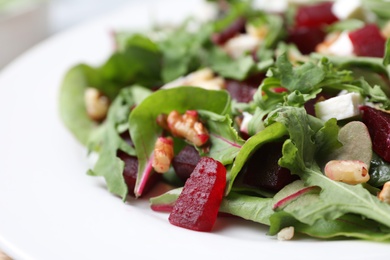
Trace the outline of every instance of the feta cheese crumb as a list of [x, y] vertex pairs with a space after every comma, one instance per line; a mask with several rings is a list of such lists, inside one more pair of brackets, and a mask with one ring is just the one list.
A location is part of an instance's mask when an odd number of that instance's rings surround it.
[[343, 20], [354, 18], [356, 19], [360, 19], [364, 20], [366, 15], [365, 16], [365, 11], [363, 7], [362, 2], [361, 0], [336, 0], [332, 6], [332, 12], [338, 19]]
[[350, 118], [356, 116], [360, 114], [359, 107], [361, 105], [365, 102], [364, 101], [361, 95], [357, 93], [346, 93], [348, 94], [341, 95], [319, 102], [315, 106], [315, 113], [317, 117], [325, 121], [326, 121], [332, 118], [339, 120]]
[[248, 126], [250, 121], [253, 117], [253, 115], [247, 112], [243, 112], [243, 119], [240, 127], [240, 131], [244, 133], [248, 134]]
[[263, 40], [256, 37], [252, 35], [246, 34], [241, 34], [239, 35], [234, 37], [227, 41], [223, 47], [224, 50], [233, 58], [238, 58], [245, 53], [248, 52], [255, 50], [260, 44]]
[[338, 56], [350, 56], [354, 54], [354, 48], [352, 43], [349, 37], [348, 32], [344, 32], [339, 35], [339, 37], [328, 47], [327, 52], [330, 54]]
[[294, 227], [292, 226], [284, 228], [282, 230], [281, 229], [277, 235], [277, 239], [281, 241], [291, 240], [293, 238], [294, 234]]

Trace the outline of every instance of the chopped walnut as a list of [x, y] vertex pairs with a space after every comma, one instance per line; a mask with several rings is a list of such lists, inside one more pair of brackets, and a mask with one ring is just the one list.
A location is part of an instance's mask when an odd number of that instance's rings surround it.
[[221, 77], [216, 76], [213, 71], [209, 68], [205, 68], [200, 70], [193, 72], [184, 77], [181, 77], [175, 80], [164, 85], [162, 88], [165, 89], [173, 88], [183, 86], [195, 86], [209, 90], [220, 90], [225, 89], [225, 80]]
[[379, 200], [380, 200], [388, 204], [390, 204], [390, 181], [389, 181], [385, 183], [381, 191], [378, 195]]
[[338, 181], [353, 185], [362, 183], [366, 183], [370, 178], [368, 171], [368, 166], [364, 162], [355, 160], [332, 160], [327, 163], [325, 167], [325, 175], [329, 178], [335, 181]]
[[98, 90], [94, 88], [87, 88], [84, 94], [84, 99], [88, 116], [93, 120], [96, 121], [102, 121], [107, 115], [109, 107], [109, 99], [105, 96]]
[[184, 138], [190, 142], [197, 146], [201, 146], [205, 144], [208, 140], [209, 134], [207, 130], [204, 126], [199, 120], [197, 111], [192, 110], [188, 110], [185, 114], [181, 115], [178, 111], [174, 110], [168, 115], [167, 122], [170, 130], [173, 135]]
[[173, 143], [173, 139], [170, 137], [161, 137], [159, 138], [158, 138], [155, 144], [153, 162], [152, 161], [152, 166], [155, 171], [159, 173], [164, 173], [168, 171], [170, 167], [171, 163], [172, 160], [174, 156]]

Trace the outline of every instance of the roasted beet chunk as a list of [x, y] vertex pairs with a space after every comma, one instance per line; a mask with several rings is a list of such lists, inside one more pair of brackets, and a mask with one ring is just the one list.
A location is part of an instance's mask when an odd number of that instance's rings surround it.
[[322, 42], [324, 41], [326, 35], [325, 31], [321, 28], [313, 27], [298, 27], [289, 30], [287, 41], [288, 43], [292, 43], [296, 45], [299, 50], [302, 54], [308, 54], [314, 51], [317, 45]]
[[174, 206], [169, 218], [170, 223], [177, 226], [198, 231], [211, 231], [212, 228], [216, 220], [218, 212], [223, 196], [226, 183], [226, 169], [220, 162], [208, 157], [202, 157], [189, 178], [186, 182], [182, 191]]
[[240, 17], [237, 19], [231, 24], [222, 31], [213, 35], [212, 40], [215, 44], [219, 45], [223, 45], [224, 44], [229, 40], [238, 34], [245, 31], [246, 18]]
[[388, 162], [390, 162], [390, 114], [387, 113], [368, 106], [364, 106], [360, 108], [363, 112], [362, 120], [366, 125], [369, 131], [372, 140], [373, 150], [381, 157]]
[[295, 44], [299, 50], [303, 54], [308, 54], [314, 51], [316, 46], [320, 43], [324, 41], [326, 34], [324, 26], [334, 23], [338, 20], [333, 14], [331, 9], [333, 4], [329, 2], [315, 4], [302, 6], [298, 8], [295, 17], [295, 23], [294, 27], [289, 29], [288, 33], [287, 42]]
[[199, 153], [198, 152], [193, 146], [189, 145], [188, 145], [182, 149], [173, 159], [172, 164], [176, 174], [181, 180], [186, 181], [189, 177], [190, 175], [193, 171], [200, 159]]
[[295, 27], [319, 27], [331, 24], [337, 21], [339, 19], [332, 13], [332, 7], [333, 3], [329, 2], [325, 2], [321, 3], [309, 5], [299, 7], [296, 13], [295, 18]]
[[[129, 155], [126, 153], [122, 151], [118, 151], [117, 153], [117, 157], [121, 159], [125, 164], [123, 175], [124, 179], [129, 191], [129, 195], [134, 195], [133, 191], [135, 187], [137, 177], [138, 169], [138, 161], [137, 157]], [[152, 174], [148, 180], [145, 187], [144, 193], [146, 193], [151, 190], [156, 183], [162, 179], [162, 175], [160, 174]]]
[[349, 37], [352, 43], [354, 48], [354, 52], [357, 56], [378, 57], [383, 57], [385, 48], [385, 39], [382, 35], [377, 25], [373, 24], [369, 24], [364, 27], [353, 32], [349, 33]]
[[282, 189], [283, 187], [297, 179], [297, 176], [291, 174], [289, 170], [278, 165], [278, 161], [282, 156], [282, 143], [267, 143], [260, 148], [252, 155], [247, 164], [247, 166], [243, 176], [243, 183], [250, 186], [265, 189], [271, 191], [276, 192]]

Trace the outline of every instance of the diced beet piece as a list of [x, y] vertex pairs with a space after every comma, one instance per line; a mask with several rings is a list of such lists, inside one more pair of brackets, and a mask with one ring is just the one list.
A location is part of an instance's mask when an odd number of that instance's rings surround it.
[[244, 17], [240, 17], [237, 19], [231, 24], [223, 30], [221, 32], [213, 34], [211, 40], [217, 45], [222, 45], [226, 43], [229, 40], [238, 34], [245, 31], [245, 28], [246, 20]]
[[200, 159], [200, 157], [198, 152], [193, 146], [189, 145], [187, 145], [174, 157], [172, 161], [172, 165], [177, 175], [182, 181], [186, 181], [189, 177], [193, 171]]
[[[138, 161], [137, 157], [129, 155], [128, 154], [124, 152], [119, 150], [117, 153], [117, 157], [121, 159], [125, 164], [123, 175], [124, 179], [129, 191], [129, 195], [134, 195], [133, 191], [135, 187], [137, 177], [138, 169]], [[145, 187], [144, 193], [146, 193], [151, 190], [156, 183], [162, 179], [162, 175], [160, 174], [152, 174], [150, 178], [149, 178]]]
[[285, 186], [293, 181], [298, 179], [298, 177], [291, 174], [289, 170], [278, 165], [278, 161], [282, 156], [282, 143], [275, 143], [273, 142], [265, 144], [256, 151], [251, 157], [247, 163], [247, 166], [243, 178], [243, 183], [250, 186], [265, 189], [271, 191], [276, 192], [280, 190]]
[[313, 27], [296, 27], [298, 28], [294, 28], [290, 29], [288, 34], [287, 41], [288, 43], [292, 43], [296, 45], [299, 51], [303, 54], [308, 54], [314, 51], [315, 51], [316, 46], [320, 43], [324, 41], [326, 35], [325, 31], [321, 28]]
[[373, 150], [381, 157], [388, 162], [390, 162], [390, 114], [371, 107], [366, 106], [362, 106], [361, 109], [363, 112], [362, 120], [366, 125], [369, 131], [372, 142]]
[[224, 193], [226, 182], [226, 169], [220, 162], [208, 157], [202, 157], [191, 175], [187, 180], [179, 197], [175, 203], [172, 211], [169, 216], [170, 223], [177, 226], [198, 231], [211, 231], [212, 228], [217, 218], [218, 212]]
[[332, 7], [333, 3], [331, 2], [324, 2], [315, 4], [302, 6], [298, 8], [295, 17], [295, 27], [321, 27], [324, 25], [328, 25], [338, 21], [338, 18], [334, 15], [332, 11]]
[[243, 82], [238, 81], [234, 80], [226, 80], [226, 90], [228, 91], [232, 98], [238, 102], [248, 103], [253, 100], [253, 96], [256, 92], [256, 88], [249, 86]]
[[226, 82], [226, 89], [229, 93], [233, 99], [239, 102], [248, 103], [253, 100], [253, 96], [257, 90], [261, 83], [265, 77], [265, 73], [261, 73], [250, 76], [246, 79], [242, 81], [239, 81], [231, 79], [227, 79]]
[[349, 37], [353, 45], [354, 52], [357, 56], [378, 57], [384, 57], [385, 44], [386, 40], [382, 35], [380, 30], [378, 26], [374, 24], [369, 24], [361, 28], [349, 33]]

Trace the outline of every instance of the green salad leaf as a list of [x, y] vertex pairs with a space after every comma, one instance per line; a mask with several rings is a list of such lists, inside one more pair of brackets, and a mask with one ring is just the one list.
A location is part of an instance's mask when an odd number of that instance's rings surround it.
[[[290, 107], [285, 107], [276, 112], [272, 119], [285, 125], [289, 133], [290, 139], [286, 140], [283, 147], [283, 156], [279, 162], [281, 166], [290, 169], [291, 172], [300, 176], [307, 186], [317, 186], [321, 188], [320, 199], [330, 204], [324, 212], [325, 219], [329, 219], [333, 220], [347, 213], [353, 213], [361, 215], [390, 227], [390, 205], [380, 201], [361, 185], [351, 185], [334, 181], [325, 176], [320, 170], [315, 160], [316, 148], [315, 132], [310, 127], [308, 117], [303, 109]], [[306, 207], [299, 210], [305, 215]], [[316, 219], [311, 219], [309, 224]]]
[[74, 67], [68, 71], [63, 80], [59, 95], [59, 107], [61, 119], [65, 125], [81, 144], [86, 145], [92, 133], [96, 131], [99, 125], [88, 117], [86, 110], [84, 98], [84, 92], [90, 85], [90, 79], [87, 71], [94, 70], [90, 67], [82, 64]]
[[209, 150], [205, 155], [209, 156], [222, 163], [223, 165], [227, 165], [232, 163], [245, 142], [238, 134], [236, 130], [232, 125], [232, 118], [228, 115], [220, 115], [212, 112], [200, 110], [199, 113], [202, 119], [206, 121], [206, 126], [210, 133], [210, 141], [212, 145]]
[[149, 95], [151, 94], [151, 91], [138, 85], [122, 89], [122, 90], [111, 106], [108, 113], [107, 119], [102, 127], [103, 129], [99, 136], [90, 141], [90, 147], [99, 147], [98, 151], [99, 155], [98, 159], [93, 169], [89, 171], [89, 174], [95, 176], [103, 176], [106, 181], [108, 189], [110, 192], [119, 196], [124, 200], [128, 193], [128, 189], [123, 177], [124, 163], [117, 155], [118, 149], [130, 155], [136, 156], [136, 152], [134, 148], [124, 141], [124, 139], [119, 135], [129, 129], [123, 127], [124, 122], [127, 122], [131, 111], [131, 107], [135, 106]]

